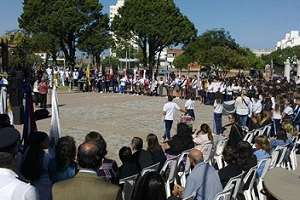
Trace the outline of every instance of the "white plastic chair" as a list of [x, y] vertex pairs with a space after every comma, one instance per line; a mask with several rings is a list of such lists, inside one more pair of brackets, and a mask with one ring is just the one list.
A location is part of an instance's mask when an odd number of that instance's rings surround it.
[[263, 128], [261, 131], [261, 134], [259, 135], [265, 135], [269, 137], [271, 130], [272, 126], [271, 128], [271, 125], [267, 125], [264, 127]]
[[[160, 172], [160, 173], [163, 177], [167, 176], [166, 179], [165, 188], [166, 192], [166, 196], [168, 199], [171, 195], [171, 189], [170, 184], [175, 182], [176, 174], [177, 167], [178, 157], [179, 156], [175, 157], [166, 161]], [[167, 174], [165, 173], [170, 172]]]
[[223, 139], [219, 141], [218, 142], [216, 146], [216, 149], [214, 159], [215, 160], [218, 167], [218, 169], [222, 169], [225, 165], [225, 163], [223, 159], [223, 155], [222, 154], [227, 143], [228, 139]]
[[252, 142], [254, 137], [254, 133], [252, 132], [248, 132], [243, 139], [243, 141], [247, 141], [250, 145]]
[[264, 159], [259, 162], [257, 169], [259, 169], [261, 165], [265, 164], [264, 165], [264, 167], [261, 175], [258, 179], [257, 187], [258, 195], [259, 195], [258, 198], [260, 200], [265, 200], [266, 198], [267, 197], [263, 194], [261, 192], [263, 188], [263, 181], [264, 177], [269, 169], [270, 169], [270, 166], [272, 159], [268, 158], [270, 159]]
[[[191, 150], [189, 150], [184, 152], [180, 155], [180, 156], [177, 163], [177, 171], [178, 175], [180, 178], [180, 185], [183, 187], [185, 187], [186, 183], [187, 176], [190, 174], [191, 170], [189, 157], [188, 156]], [[184, 164], [184, 168], [183, 171], [179, 171], [179, 167], [183, 164]], [[177, 184], [179, 184], [178, 182]]]
[[288, 149], [287, 147], [277, 146], [275, 150], [279, 151], [279, 159], [277, 159], [276, 166], [274, 167], [280, 167], [285, 168], [285, 165], [284, 160], [286, 157], [287, 151], [288, 153]]
[[296, 154], [297, 146], [299, 144], [295, 143], [290, 153], [289, 158], [289, 163], [288, 161], [287, 166], [288, 170], [295, 170], [297, 167], [297, 158]]
[[123, 200], [131, 200], [133, 191], [134, 190], [134, 186], [137, 179], [139, 175], [137, 174], [131, 176], [120, 180], [119, 183], [121, 185], [123, 185], [122, 196]]
[[232, 199], [236, 199], [236, 197], [239, 191], [242, 180], [243, 174], [242, 172], [241, 174], [237, 176], [230, 179], [224, 188], [224, 190], [227, 190], [231, 188], [232, 185], [234, 187], [231, 197]]
[[243, 186], [247, 183], [249, 183], [248, 188], [242, 191], [243, 194], [246, 200], [251, 200], [255, 197], [254, 190], [254, 185], [257, 175], [256, 177], [257, 170], [257, 166], [253, 167], [248, 171], [248, 172], [243, 179]]
[[221, 192], [217, 194], [214, 200], [231, 200], [231, 195], [234, 189], [234, 186], [232, 185], [231, 184], [230, 188], [229, 188], [225, 190], [225, 189]]
[[155, 164], [150, 166], [143, 169], [141, 173], [141, 177], [142, 176], [148, 172], [157, 171], [158, 171], [160, 164], [161, 163], [157, 163]]

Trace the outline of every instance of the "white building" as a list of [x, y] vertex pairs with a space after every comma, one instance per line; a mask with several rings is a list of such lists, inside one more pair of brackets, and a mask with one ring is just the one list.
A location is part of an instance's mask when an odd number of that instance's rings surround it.
[[285, 38], [280, 41], [277, 42], [276, 49], [284, 49], [290, 47], [292, 47], [300, 45], [300, 36], [299, 31], [292, 31], [288, 33], [286, 33]]

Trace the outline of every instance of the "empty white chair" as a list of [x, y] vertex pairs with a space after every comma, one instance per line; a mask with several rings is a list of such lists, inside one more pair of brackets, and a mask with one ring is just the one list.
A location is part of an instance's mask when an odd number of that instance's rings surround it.
[[224, 189], [225, 190], [227, 190], [231, 188], [232, 185], [234, 188], [232, 193], [231, 196], [232, 199], [236, 199], [236, 197], [239, 191], [240, 187], [242, 181], [243, 173], [239, 175], [230, 179], [226, 185]]
[[289, 156], [289, 160], [287, 164], [288, 166], [286, 167], [290, 170], [295, 170], [297, 167], [297, 158], [296, 154], [297, 146], [299, 144], [295, 143], [291, 151]]
[[[190, 165], [190, 161], [188, 156], [191, 150], [190, 150], [183, 152], [179, 157], [177, 164], [177, 171], [178, 175], [180, 178], [180, 183], [176, 183], [179, 184], [183, 187], [185, 187], [186, 183], [187, 176], [190, 174], [191, 170]], [[181, 169], [179, 171], [179, 168], [183, 168]]]
[[222, 169], [224, 167], [225, 163], [223, 159], [223, 155], [222, 154], [225, 147], [227, 143], [228, 139], [223, 139], [219, 141], [218, 142], [216, 146], [216, 149], [214, 159], [215, 160], [218, 167], [218, 169]]
[[217, 194], [214, 200], [231, 200], [231, 195], [234, 189], [234, 186], [232, 185], [227, 189], [225, 191], [225, 189], [221, 192]]
[[145, 173], [153, 171], [158, 171], [160, 164], [161, 163], [157, 163], [155, 164], [150, 166], [143, 169], [141, 173], [141, 175], [142, 177]]

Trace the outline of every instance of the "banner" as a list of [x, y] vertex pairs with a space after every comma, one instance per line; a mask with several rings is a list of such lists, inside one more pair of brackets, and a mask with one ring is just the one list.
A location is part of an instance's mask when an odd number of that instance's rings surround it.
[[51, 156], [55, 155], [55, 145], [56, 145], [61, 134], [61, 130], [60, 123], [59, 114], [58, 101], [56, 87], [54, 86], [52, 90], [51, 107], [51, 114], [52, 112], [51, 119], [50, 133], [49, 136], [50, 140], [49, 153]]

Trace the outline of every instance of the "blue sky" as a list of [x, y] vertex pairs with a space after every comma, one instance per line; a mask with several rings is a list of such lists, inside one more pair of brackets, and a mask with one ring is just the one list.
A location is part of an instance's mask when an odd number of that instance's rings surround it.
[[[174, 0], [183, 13], [188, 16], [198, 29], [200, 33], [213, 28], [225, 28], [242, 46], [246, 46], [252, 48], [270, 48], [274, 47], [276, 42], [284, 37], [285, 33], [291, 30], [300, 30], [300, 0]], [[17, 20], [22, 11], [22, 0], [1, 0], [0, 9], [0, 34], [2, 34], [6, 31], [14, 29], [18, 27]], [[110, 5], [116, 2], [116, 0], [101, 0], [105, 10], [107, 13], [109, 5]]]

